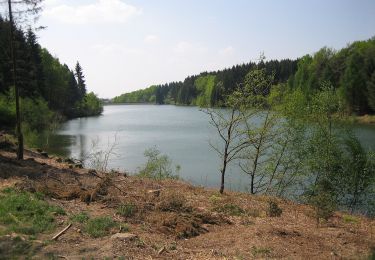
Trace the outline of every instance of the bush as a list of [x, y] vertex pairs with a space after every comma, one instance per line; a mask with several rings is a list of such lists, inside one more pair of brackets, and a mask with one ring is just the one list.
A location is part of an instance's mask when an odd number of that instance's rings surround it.
[[44, 231], [51, 230], [54, 226], [54, 214], [65, 214], [62, 208], [49, 205], [47, 202], [43, 201], [40, 197], [30, 193], [22, 192], [18, 192], [12, 189], [5, 189], [0, 196], [0, 222], [6, 226], [6, 232], [13, 232], [34, 235]]
[[144, 153], [145, 157], [148, 159], [146, 164], [139, 172], [138, 176], [143, 177], [151, 178], [156, 180], [171, 179], [179, 179], [178, 175], [180, 168], [178, 164], [173, 172], [172, 168], [172, 163], [167, 155], [162, 155], [160, 151], [155, 147], [147, 149]]
[[234, 216], [239, 216], [245, 213], [245, 212], [242, 208], [237, 205], [233, 204], [228, 204], [227, 202], [227, 204], [216, 206], [214, 209], [214, 211], [223, 213], [228, 214]]
[[108, 235], [111, 229], [112, 228], [117, 226], [117, 223], [114, 221], [109, 217], [99, 217], [97, 218], [89, 219], [84, 227], [84, 231], [90, 235], [92, 237], [96, 238]]
[[158, 209], [162, 211], [173, 211], [177, 212], [182, 211], [189, 211], [189, 209], [186, 205], [187, 202], [185, 197], [181, 194], [175, 193], [174, 192], [165, 195], [161, 197], [161, 200], [158, 206]]
[[320, 192], [310, 198], [310, 203], [314, 206], [315, 212], [315, 217], [317, 221], [317, 224], [319, 224], [320, 219], [324, 219], [326, 221], [332, 216], [336, 208], [336, 202], [331, 194], [327, 192]]
[[282, 209], [278, 206], [277, 202], [273, 201], [269, 201], [269, 205], [268, 209], [267, 214], [269, 217], [280, 217], [282, 213]]

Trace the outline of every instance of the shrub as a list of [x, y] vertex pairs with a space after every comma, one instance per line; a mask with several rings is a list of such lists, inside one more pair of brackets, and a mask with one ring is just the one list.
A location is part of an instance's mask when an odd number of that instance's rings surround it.
[[326, 221], [332, 216], [334, 211], [336, 208], [336, 203], [331, 193], [325, 192], [320, 192], [310, 198], [310, 203], [314, 206], [315, 212], [315, 217], [317, 221], [317, 224], [319, 224], [320, 219], [324, 219]]
[[96, 238], [108, 235], [111, 229], [112, 228], [117, 226], [116, 222], [111, 219], [113, 218], [107, 217], [99, 217], [97, 218], [89, 219], [84, 227], [84, 231], [87, 233], [92, 237]]
[[140, 170], [138, 176], [143, 177], [151, 178], [156, 180], [171, 179], [179, 179], [178, 174], [180, 170], [180, 166], [178, 164], [175, 168], [175, 171], [172, 170], [172, 162], [167, 155], [162, 155], [160, 151], [155, 147], [145, 150], [144, 154], [147, 159], [146, 163]]
[[175, 193], [174, 192], [165, 195], [161, 197], [161, 200], [158, 206], [158, 209], [162, 211], [177, 211], [175, 212], [182, 211], [189, 211], [189, 208], [185, 206], [187, 202], [185, 197], [181, 194]]
[[216, 206], [213, 211], [220, 212], [234, 216], [239, 216], [245, 213], [245, 211], [240, 207], [238, 205], [232, 204], [227, 203], [227, 204]]
[[61, 215], [66, 213], [60, 207], [52, 206], [50, 205], [39, 197], [27, 192], [18, 192], [9, 188], [0, 193], [0, 223], [5, 224], [7, 232], [13, 232], [34, 235], [47, 230], [51, 230], [54, 226], [54, 215], [59, 214]]
[[126, 203], [122, 204], [118, 207], [117, 212], [120, 215], [124, 217], [130, 217], [134, 215], [136, 211], [136, 206], [134, 204], [130, 203]]
[[278, 206], [277, 202], [273, 201], [269, 201], [269, 205], [268, 209], [267, 214], [269, 217], [280, 217], [282, 213], [282, 209]]

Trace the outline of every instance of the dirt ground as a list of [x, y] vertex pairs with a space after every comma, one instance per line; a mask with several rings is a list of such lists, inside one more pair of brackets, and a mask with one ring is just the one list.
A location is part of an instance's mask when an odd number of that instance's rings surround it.
[[[217, 191], [193, 186], [184, 182], [173, 180], [157, 181], [130, 176], [123, 173], [104, 174], [92, 170], [76, 168], [73, 164], [58, 158], [49, 158], [37, 152], [27, 151], [23, 161], [16, 161], [14, 152], [0, 150], [0, 189], [11, 186], [21, 190], [32, 192], [42, 192], [47, 195], [46, 200], [51, 204], [62, 207], [65, 211], [66, 215], [56, 217], [56, 229], [52, 232], [40, 234], [32, 243], [39, 244], [32, 259], [272, 259], [367, 259], [375, 246], [375, 221], [362, 216], [355, 216], [355, 221], [345, 221], [345, 212], [336, 212], [330, 220], [322, 223], [318, 226], [311, 207], [284, 200], [262, 196], [253, 196], [243, 193], [230, 192], [220, 195]], [[80, 224], [71, 221], [71, 216], [86, 211], [91, 217], [108, 216], [117, 222], [127, 225], [127, 230], [113, 229], [104, 237], [94, 238], [83, 232]], [[282, 210], [281, 217], [271, 217], [267, 214], [270, 200], [275, 201]], [[131, 216], [123, 216], [117, 212], [121, 204], [132, 204], [136, 208]], [[72, 223], [71, 227], [56, 240], [51, 240], [52, 236], [68, 225]], [[126, 237], [115, 238], [113, 234], [125, 234]]]

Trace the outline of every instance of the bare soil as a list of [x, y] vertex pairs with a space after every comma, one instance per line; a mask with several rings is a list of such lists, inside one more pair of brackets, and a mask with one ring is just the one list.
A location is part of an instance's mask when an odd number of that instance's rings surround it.
[[[262, 196], [254, 196], [244, 193], [226, 192], [222, 196], [215, 190], [192, 186], [185, 182], [173, 180], [157, 181], [130, 176], [119, 172], [108, 174], [100, 173], [93, 170], [75, 168], [72, 164], [62, 163], [60, 158], [51, 158], [43, 156], [39, 152], [27, 151], [23, 161], [16, 161], [14, 151], [0, 150], [0, 189], [11, 186], [31, 192], [42, 192], [47, 195], [46, 200], [51, 204], [61, 206], [67, 214], [56, 218], [56, 229], [52, 233], [40, 234], [33, 241], [33, 250], [31, 258], [36, 259], [186, 259], [333, 259], [367, 259], [375, 246], [375, 220], [360, 216], [355, 216], [356, 221], [351, 222], [345, 221], [344, 212], [336, 212], [331, 219], [317, 226], [313, 208], [307, 205], [301, 205], [290, 201]], [[91, 217], [108, 216], [119, 223], [126, 223], [129, 230], [112, 229], [106, 237], [93, 238], [83, 231], [81, 223], [71, 222], [71, 216], [86, 211]], [[281, 217], [269, 217], [267, 211], [270, 199], [276, 202], [282, 210]], [[136, 208], [133, 215], [126, 217], [120, 215], [117, 210], [120, 204], [132, 204]], [[221, 205], [231, 205], [244, 210], [239, 215], [217, 210]], [[121, 232], [128, 232], [135, 235], [128, 239], [115, 239], [110, 236]], [[50, 240], [54, 234], [66, 227], [69, 222], [73, 225], [55, 241]], [[0, 246], [6, 243], [12, 236], [0, 237]]]

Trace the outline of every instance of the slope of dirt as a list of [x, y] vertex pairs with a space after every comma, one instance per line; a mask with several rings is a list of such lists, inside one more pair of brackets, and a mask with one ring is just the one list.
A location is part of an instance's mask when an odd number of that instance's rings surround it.
[[[16, 161], [14, 152], [1, 150], [0, 155], [0, 189], [10, 187], [31, 192], [42, 192], [49, 203], [64, 208], [66, 215], [56, 217], [56, 229], [51, 233], [40, 234], [31, 241], [34, 245], [42, 241], [41, 245], [33, 246], [32, 254], [34, 259], [103, 259], [247, 259], [268, 258], [303, 259], [367, 259], [375, 245], [375, 221], [361, 216], [356, 216], [347, 221], [343, 212], [336, 212], [328, 222], [322, 223], [318, 227], [311, 207], [279, 199], [233, 192], [226, 192], [223, 196], [212, 190], [192, 186], [184, 182], [172, 180], [156, 181], [129, 176], [123, 173], [104, 174], [92, 170], [75, 168], [72, 164], [62, 163], [60, 158], [48, 158], [36, 152], [28, 151], [23, 161]], [[114, 220], [118, 225], [110, 229], [105, 236], [95, 238], [86, 232], [83, 224], [72, 220], [72, 217], [83, 212], [92, 218], [106, 216]], [[267, 211], [270, 200], [275, 201], [283, 211], [280, 217], [269, 217]], [[50, 240], [54, 234], [66, 227], [68, 223], [72, 223], [71, 227], [56, 240]], [[0, 236], [0, 246], [9, 242], [13, 235]], [[120, 205], [131, 205], [131, 210], [121, 213]], [[115, 233], [126, 236], [121, 238], [112, 237]]]

